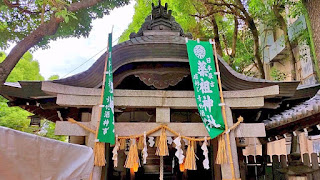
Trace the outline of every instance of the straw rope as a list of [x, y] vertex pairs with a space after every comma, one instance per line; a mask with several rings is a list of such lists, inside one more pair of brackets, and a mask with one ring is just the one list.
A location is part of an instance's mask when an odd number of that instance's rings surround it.
[[[180, 134], [180, 137], [190, 141], [203, 141], [206, 139], [204, 138], [195, 138], [184, 136], [170, 128], [165, 124], [162, 124], [157, 127], [146, 132], [146, 134], [147, 136], [156, 132], [162, 129], [164, 129], [168, 131], [176, 136], [179, 136]], [[68, 121], [76, 124], [88, 131], [92, 133], [95, 133], [96, 131], [86, 126], [80, 122], [76, 121], [72, 118], [68, 118]], [[140, 138], [144, 136], [144, 132], [140, 134], [128, 136], [119, 136], [118, 138], [119, 140], [124, 139], [129, 139]], [[229, 131], [225, 131], [221, 134], [223, 134], [227, 133], [239, 126], [242, 121], [243, 123], [243, 117], [239, 116], [238, 120], [234, 125], [227, 130]], [[209, 140], [212, 138], [208, 137], [207, 136], [207, 140]]]

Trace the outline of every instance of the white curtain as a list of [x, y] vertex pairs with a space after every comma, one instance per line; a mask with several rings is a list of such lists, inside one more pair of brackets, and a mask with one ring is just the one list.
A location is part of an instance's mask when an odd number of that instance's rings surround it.
[[0, 126], [0, 180], [77, 180], [89, 178], [93, 168], [93, 150], [89, 147], [73, 144], [66, 143], [30, 134], [14, 130]]

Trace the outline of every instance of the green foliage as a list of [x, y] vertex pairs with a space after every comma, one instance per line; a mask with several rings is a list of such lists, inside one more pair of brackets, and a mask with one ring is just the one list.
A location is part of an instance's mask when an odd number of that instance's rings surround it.
[[[280, 27], [279, 21], [275, 15], [273, 9], [273, 7], [277, 7], [277, 8], [281, 9], [281, 13], [284, 17], [285, 19], [288, 18], [295, 18], [300, 16], [306, 13], [306, 11], [301, 0], [294, 1], [290, 0], [267, 0], [263, 1], [259, 0], [250, 0], [249, 3], [249, 10], [253, 17], [260, 22], [260, 23], [269, 28], [275, 29]], [[287, 10], [285, 13], [285, 8], [287, 8]]]
[[[38, 128], [36, 132], [37, 132], [36, 134], [40, 136], [61, 141], [65, 141], [67, 140], [67, 136], [55, 135], [55, 123], [52, 122], [47, 120], [41, 120], [41, 127]], [[44, 130], [46, 132], [42, 133], [40, 133]]]
[[[245, 68], [251, 64], [254, 63], [253, 42], [252, 34], [248, 29], [244, 28], [245, 29], [238, 29], [238, 33], [236, 47], [236, 55], [232, 59], [226, 54], [224, 54], [223, 59], [235, 70], [240, 73], [244, 73]], [[227, 43], [227, 47], [226, 48], [224, 43], [222, 43], [222, 49], [228, 49], [231, 47], [234, 30], [234, 17], [229, 15], [225, 15], [227, 16], [217, 16], [218, 18], [218, 23], [220, 36], [220, 40], [223, 40], [223, 34], [226, 39]]]
[[286, 79], [287, 75], [279, 70], [278, 70], [274, 67], [272, 67], [271, 70], [270, 76], [271, 76], [273, 80], [280, 81], [282, 81]]
[[49, 77], [48, 80], [55, 80], [59, 79], [59, 75], [53, 75]]
[[[9, 82], [15, 82], [25, 80], [44, 80], [44, 77], [39, 73], [40, 69], [38, 61], [34, 60], [32, 54], [29, 52], [28, 52], [24, 54], [24, 55], [17, 64], [16, 66], [12, 71], [6, 81]], [[6, 55], [2, 52], [3, 53], [0, 52], [2, 54], [0, 57], [0, 63], [5, 59]]]
[[21, 131], [27, 132], [31, 132], [34, 130], [28, 127], [30, 122], [30, 120], [26, 118], [31, 115], [33, 115], [32, 114], [18, 107], [8, 107], [7, 102], [8, 101], [1, 96], [0, 97], [0, 126], [3, 126]]
[[[208, 18], [197, 18], [190, 15], [202, 14], [206, 14], [207, 11], [203, 3], [199, 1], [185, 0], [166, 0], [161, 2], [163, 6], [165, 2], [168, 3], [168, 8], [172, 10], [172, 14], [177, 22], [181, 25], [185, 32], [190, 32], [193, 36], [197, 38], [206, 39], [213, 38], [213, 27]], [[253, 50], [253, 41], [249, 31], [245, 29], [239, 31], [238, 41], [236, 46], [237, 50], [236, 58], [234, 56], [232, 67], [239, 72], [243, 72], [244, 68], [250, 64], [254, 61]], [[138, 32], [141, 26], [144, 22], [146, 17], [151, 13], [151, 5], [152, 1], [155, 5], [158, 5], [158, 1], [154, 0], [153, 1], [147, 0], [136, 0], [135, 11], [132, 22], [128, 27], [126, 31], [120, 36], [119, 42], [125, 41], [129, 39], [129, 35], [133, 32]], [[229, 15], [224, 16], [217, 14], [215, 16], [219, 27], [220, 39], [222, 39], [222, 34], [224, 34], [227, 40], [229, 49], [230, 43], [232, 43], [232, 39], [234, 27], [234, 20], [233, 16]], [[225, 61], [229, 61], [229, 56], [224, 56]], [[223, 49], [225, 48], [222, 42]]]
[[[0, 126], [4, 126], [10, 128], [21, 131], [36, 134], [40, 131], [41, 127], [33, 126], [29, 126], [31, 120], [27, 118], [33, 114], [27, 111], [26, 111], [19, 107], [8, 107], [7, 102], [9, 101], [4, 98], [0, 95]], [[35, 60], [33, 60], [33, 55], [28, 51], [21, 59], [8, 77], [7, 82], [15, 82], [25, 80], [29, 80], [29, 81], [33, 80], [37, 81], [44, 80], [43, 76], [38, 72], [40, 71], [39, 67], [39, 63]], [[46, 129], [48, 133], [40, 135], [50, 138], [65, 141], [66, 137], [64, 136], [54, 136], [55, 123], [48, 122], [49, 126]], [[4, 60], [6, 56], [4, 52], [0, 52], [0, 63]], [[57, 75], [50, 77], [57, 78]]]
[[[65, 8], [55, 13], [55, 16], [59, 18], [63, 18], [67, 24], [69, 21], [69, 17], [71, 17], [77, 20], [77, 18], [74, 13], [67, 10], [67, 8]], [[52, 8], [53, 12], [54, 11], [58, 10], [56, 8]]]
[[[129, 0], [114, 0], [102, 1], [95, 6], [79, 10], [71, 13], [68, 9], [71, 3], [81, 2], [80, 1], [70, 0], [40, 0], [30, 1], [22, 0], [20, 1], [8, 0], [6, 1], [0, 1], [0, 48], [4, 49], [9, 47], [9, 44], [16, 43], [20, 41], [41, 25], [42, 20], [44, 23], [49, 21], [51, 16], [54, 16], [65, 19], [60, 25], [55, 35], [49, 37], [45, 37], [38, 45], [32, 48], [47, 48], [47, 44], [52, 40], [56, 40], [57, 38], [80, 37], [87, 37], [92, 28], [91, 24], [94, 19], [101, 18], [111, 10], [117, 7], [123, 6], [129, 2]], [[15, 4], [18, 7], [8, 7]], [[9, 6], [6, 2], [10, 2]]]

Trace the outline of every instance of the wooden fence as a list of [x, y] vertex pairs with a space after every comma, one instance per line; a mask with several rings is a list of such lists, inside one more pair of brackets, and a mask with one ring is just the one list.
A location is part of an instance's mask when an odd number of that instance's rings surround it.
[[[278, 170], [288, 165], [288, 155], [273, 155], [272, 157], [268, 156], [263, 157], [259, 155], [255, 157], [251, 155], [244, 157], [243, 162], [240, 162], [240, 171], [242, 180], [287, 180], [286, 176], [278, 171]], [[302, 157], [302, 162], [306, 165], [313, 168], [313, 169], [318, 170], [308, 175], [308, 180], [320, 180], [319, 159], [319, 154], [313, 153], [310, 155], [306, 153]]]

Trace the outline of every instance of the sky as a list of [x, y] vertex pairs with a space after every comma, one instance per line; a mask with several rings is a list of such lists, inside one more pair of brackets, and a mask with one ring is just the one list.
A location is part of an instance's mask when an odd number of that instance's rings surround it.
[[[108, 39], [108, 33], [110, 33], [113, 25], [113, 37], [114, 45], [118, 42], [117, 40], [125, 29], [127, 29], [128, 25], [131, 23], [134, 12], [134, 0], [129, 5], [119, 8], [112, 10], [109, 15], [105, 15], [102, 19], [97, 19], [92, 22], [93, 27], [88, 38], [75, 38], [61, 39], [54, 41], [49, 44], [50, 48], [43, 50], [40, 49], [32, 53], [34, 57], [34, 59], [38, 61], [40, 65], [40, 74], [47, 79], [52, 75], [59, 75], [60, 78], [66, 77], [83, 71], [89, 68], [99, 57], [106, 50]], [[87, 61], [84, 65], [83, 63]], [[83, 65], [79, 67], [82, 63]], [[103, 50], [103, 52], [99, 52]]]

